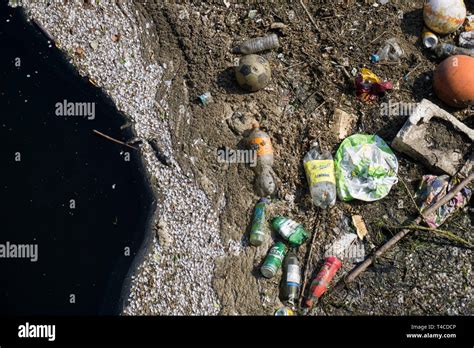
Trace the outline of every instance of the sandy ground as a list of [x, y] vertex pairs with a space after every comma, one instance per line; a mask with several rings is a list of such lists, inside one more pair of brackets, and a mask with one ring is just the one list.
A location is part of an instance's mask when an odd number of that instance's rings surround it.
[[[422, 48], [419, 38], [422, 27], [422, 1], [376, 6], [355, 1], [353, 5], [333, 5], [329, 2], [307, 6], [317, 25], [312, 24], [300, 3], [247, 6], [238, 3], [206, 4], [123, 3], [119, 6], [108, 4], [29, 4], [26, 8], [58, 41], [80, 72], [94, 79], [112, 98], [118, 107], [131, 119], [138, 138], [143, 140], [141, 150], [159, 200], [156, 225], [157, 234], [132, 283], [129, 306], [123, 312], [130, 315], [179, 314], [272, 314], [281, 304], [279, 297], [280, 275], [271, 280], [262, 279], [257, 270], [272, 241], [258, 248], [248, 247], [247, 234], [253, 208], [258, 199], [254, 192], [252, 170], [243, 164], [222, 164], [217, 161], [216, 150], [225, 146], [234, 149], [241, 147], [243, 137], [236, 123], [237, 116], [244, 115], [257, 119], [272, 138], [276, 156], [275, 171], [279, 179], [279, 187], [270, 207], [269, 215], [284, 214], [302, 223], [307, 230], [317, 234], [312, 258], [304, 265], [309, 277], [322, 265], [324, 252], [334, 240], [344, 232], [340, 222], [354, 214], [363, 215], [369, 231], [364, 247], [367, 254], [388, 239], [416, 210], [401, 182], [395, 186], [388, 197], [373, 203], [339, 203], [331, 210], [319, 212], [312, 207], [301, 160], [313, 139], [321, 139], [322, 145], [334, 153], [340, 142], [331, 130], [334, 108], [339, 106], [357, 117], [353, 132], [377, 134], [389, 143], [406, 120], [406, 115], [381, 116], [381, 102], [414, 103], [426, 98], [441, 105], [431, 90], [432, 72], [438, 61]], [[457, 243], [422, 232], [414, 232], [376, 263], [349, 289], [327, 294], [312, 313], [318, 315], [403, 314], [473, 314], [472, 251]], [[234, 82], [233, 67], [239, 58], [228, 50], [241, 40], [271, 32], [278, 34], [282, 47], [263, 55], [270, 61], [273, 77], [268, 88], [253, 94], [243, 93]], [[352, 72], [365, 66], [394, 83], [396, 88], [376, 104], [365, 104], [355, 98]], [[372, 65], [368, 59], [389, 37], [397, 37], [407, 56], [397, 65]], [[399, 173], [413, 193], [427, 169], [398, 153]], [[467, 210], [458, 214], [443, 227], [472, 242], [471, 221]], [[146, 142], [154, 138], [171, 161], [171, 166], [162, 165]], [[204, 107], [196, 98], [207, 91], [211, 92], [214, 101]], [[472, 127], [469, 111], [457, 111], [446, 108]], [[309, 249], [306, 244], [299, 249], [300, 261], [306, 261]], [[281, 21], [288, 27], [272, 31], [270, 24]], [[345, 263], [338, 279], [353, 266]], [[440, 132], [440, 138], [450, 138], [446, 130]]]

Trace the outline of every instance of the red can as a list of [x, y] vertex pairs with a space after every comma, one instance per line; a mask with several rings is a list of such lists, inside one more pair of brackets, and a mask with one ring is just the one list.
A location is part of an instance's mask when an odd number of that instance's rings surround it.
[[308, 307], [312, 307], [315, 299], [319, 299], [327, 290], [329, 285], [335, 274], [342, 265], [342, 263], [337, 257], [333, 256], [327, 257], [323, 266], [316, 277], [311, 284], [310, 291], [310, 298], [306, 300], [306, 304]]

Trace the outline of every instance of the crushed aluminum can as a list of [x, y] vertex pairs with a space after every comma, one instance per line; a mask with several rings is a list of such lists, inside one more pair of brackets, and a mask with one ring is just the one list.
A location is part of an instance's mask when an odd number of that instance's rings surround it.
[[423, 44], [426, 48], [432, 48], [438, 45], [439, 41], [439, 39], [437, 35], [430, 31], [426, 29], [423, 32], [422, 36], [422, 40]]

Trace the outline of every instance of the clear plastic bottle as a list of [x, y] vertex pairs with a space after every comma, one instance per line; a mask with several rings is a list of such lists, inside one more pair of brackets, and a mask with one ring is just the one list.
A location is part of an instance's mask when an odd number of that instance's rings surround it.
[[334, 164], [333, 158], [330, 152], [325, 150], [321, 151], [319, 144], [314, 142], [303, 160], [304, 166], [313, 203], [316, 206], [325, 209], [335, 204], [336, 198], [336, 188]]

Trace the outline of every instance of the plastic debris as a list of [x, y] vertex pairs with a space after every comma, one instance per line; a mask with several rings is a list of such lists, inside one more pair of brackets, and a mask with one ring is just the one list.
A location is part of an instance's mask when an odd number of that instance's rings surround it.
[[376, 135], [371, 135], [355, 134], [345, 139], [341, 144], [335, 156], [336, 170], [337, 192], [340, 199], [346, 201], [357, 199], [364, 201], [373, 201], [378, 200], [386, 196], [389, 192], [392, 186], [397, 183], [398, 162], [396, 157], [384, 140]]
[[285, 217], [278, 216], [273, 219], [271, 224], [274, 230], [278, 232], [283, 238], [285, 240], [287, 240], [292, 247], [297, 247], [304, 243], [308, 239], [309, 235], [305, 230], [302, 225], [290, 219]]
[[364, 260], [365, 256], [365, 251], [363, 243], [359, 240], [357, 235], [352, 232], [352, 227], [347, 230], [351, 232], [346, 232], [337, 238], [325, 252], [324, 255], [325, 258], [332, 256], [334, 256], [341, 260], [343, 260], [347, 263], [351, 263], [360, 262]]
[[212, 96], [210, 92], [206, 92], [198, 97], [200, 101], [203, 105], [207, 105], [208, 103], [212, 102]]
[[360, 72], [357, 76], [355, 80], [355, 84], [357, 97], [364, 101], [369, 102], [374, 101], [386, 91], [393, 88], [392, 82], [388, 81], [383, 82], [378, 76], [368, 69], [362, 68]]
[[459, 44], [461, 47], [473, 49], [474, 47], [474, 29], [473, 31], [465, 32], [461, 33], [459, 39]]
[[397, 39], [395, 38], [391, 38], [387, 40], [386, 40], [383, 46], [377, 51], [376, 56], [380, 57], [379, 58], [379, 61], [384, 62], [389, 61], [394, 62], [398, 62], [405, 55], [404, 51], [399, 44]]
[[314, 142], [308, 152], [303, 159], [305, 171], [313, 204], [317, 207], [325, 209], [335, 204], [336, 198], [336, 187], [334, 167], [334, 162], [331, 153], [325, 150], [321, 151], [318, 143]]
[[247, 140], [249, 145], [252, 150], [256, 151], [257, 163], [253, 168], [256, 174], [255, 183], [255, 188], [258, 195], [264, 197], [272, 195], [276, 188], [274, 177], [274, 173], [272, 167], [274, 162], [273, 147], [269, 135], [260, 129], [258, 124], [256, 121], [253, 125], [253, 129]]
[[371, 54], [370, 59], [370, 60], [372, 63], [376, 63], [380, 61], [380, 56], [376, 54]]
[[433, 49], [435, 53], [438, 57], [445, 57], [455, 55], [464, 55], [474, 57], [474, 49], [465, 48], [461, 47], [458, 47], [454, 45], [445, 43], [441, 43], [434, 47]]
[[257, 152], [257, 161], [256, 170], [267, 166], [272, 167], [274, 162], [273, 146], [272, 145], [271, 140], [268, 134], [262, 130], [257, 122], [252, 123], [252, 131], [248, 137], [247, 141], [251, 148]]
[[331, 246], [326, 252], [325, 254], [327, 257], [332, 256], [336, 256], [341, 259], [345, 256], [346, 252], [349, 248], [351, 244], [353, 244], [356, 239], [357, 239], [357, 235], [354, 233], [344, 233], [344, 234], [334, 241]]
[[248, 54], [258, 53], [259, 52], [278, 48], [279, 46], [278, 36], [276, 34], [272, 34], [264, 37], [259, 37], [248, 40], [236, 47], [232, 51], [233, 53]]
[[358, 215], [353, 215], [352, 218], [352, 222], [354, 226], [356, 229], [357, 234], [360, 240], [362, 240], [368, 233], [366, 226], [362, 218], [362, 216]]
[[252, 223], [250, 234], [250, 243], [254, 246], [260, 246], [265, 240], [267, 234], [265, 216], [265, 207], [269, 204], [269, 200], [265, 198], [261, 198], [257, 204], [255, 208]]
[[342, 266], [342, 262], [338, 258], [334, 256], [327, 257], [323, 266], [316, 277], [312, 282], [310, 288], [310, 298], [306, 300], [306, 306], [311, 308], [318, 299], [327, 291], [329, 284], [338, 270]]
[[[441, 199], [455, 186], [459, 183], [459, 180], [453, 179], [451, 181], [448, 175], [437, 176], [433, 175], [424, 175], [416, 193], [415, 196], [421, 212]], [[449, 203], [442, 206], [433, 214], [424, 218], [424, 220], [429, 227], [436, 228], [440, 226], [457, 210], [462, 208], [467, 205], [471, 197], [472, 193], [468, 187], [464, 187]]]

